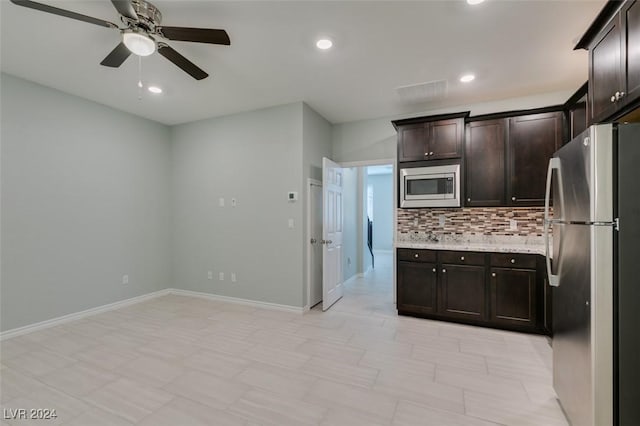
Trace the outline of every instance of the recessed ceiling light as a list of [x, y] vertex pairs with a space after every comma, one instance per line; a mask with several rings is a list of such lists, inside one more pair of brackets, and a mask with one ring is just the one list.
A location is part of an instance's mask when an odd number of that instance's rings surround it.
[[467, 0], [467, 3], [470, 5], [476, 5], [484, 2], [486, 0]]
[[332, 47], [333, 46], [333, 42], [329, 39], [319, 39], [316, 43], [317, 48], [321, 49], [322, 50], [326, 50]]
[[155, 94], [159, 94], [162, 93], [162, 89], [160, 87], [154, 86], [149, 86], [148, 89], [148, 91]]
[[473, 74], [467, 74], [462, 76], [461, 75], [460, 80], [461, 82], [466, 83], [473, 81], [475, 79], [475, 75]]

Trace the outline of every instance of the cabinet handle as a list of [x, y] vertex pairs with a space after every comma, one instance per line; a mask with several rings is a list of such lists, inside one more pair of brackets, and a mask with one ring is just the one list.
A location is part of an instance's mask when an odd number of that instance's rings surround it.
[[616, 92], [616, 101], [621, 99], [625, 94], [625, 92]]
[[446, 269], [442, 269], [442, 272], [445, 273], [446, 273]]
[[492, 277], [496, 277], [496, 273], [492, 273]]
[[616, 96], [614, 94], [613, 96], [611, 96], [610, 100], [613, 104], [616, 100]]
[[436, 268], [433, 268], [432, 270], [435, 274], [436, 272]]
[[471, 198], [467, 198], [467, 201], [470, 202], [471, 202]]
[[515, 264], [515, 259], [513, 258], [509, 261], [513, 264]]
[[425, 151], [424, 156], [429, 156], [429, 154], [430, 153], [426, 152]]
[[516, 201], [516, 197], [512, 197], [511, 199], [512, 201]]
[[417, 254], [414, 254], [414, 258], [419, 258], [419, 254], [415, 253]]
[[464, 255], [463, 257], [462, 255], [460, 258], [461, 261], [464, 261], [465, 259]]
[[434, 152], [429, 152], [429, 155], [432, 156], [434, 155]]

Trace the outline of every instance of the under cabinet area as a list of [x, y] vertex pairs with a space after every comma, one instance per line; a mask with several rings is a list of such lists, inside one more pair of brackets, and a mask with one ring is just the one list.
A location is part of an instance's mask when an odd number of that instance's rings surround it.
[[549, 325], [544, 319], [550, 307], [546, 295], [542, 256], [529, 254], [490, 253], [478, 252], [413, 249], [398, 248], [397, 253], [397, 310], [400, 315], [407, 315], [536, 333], [550, 334]]

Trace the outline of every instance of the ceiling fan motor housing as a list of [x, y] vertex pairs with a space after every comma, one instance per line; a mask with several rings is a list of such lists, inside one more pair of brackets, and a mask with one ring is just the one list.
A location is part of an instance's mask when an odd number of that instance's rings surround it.
[[151, 3], [144, 0], [131, 0], [131, 3], [138, 17], [138, 22], [130, 21], [125, 17], [122, 18], [128, 21], [127, 24], [131, 27], [137, 27], [153, 33], [155, 32], [156, 28], [162, 22], [162, 15], [158, 8]]

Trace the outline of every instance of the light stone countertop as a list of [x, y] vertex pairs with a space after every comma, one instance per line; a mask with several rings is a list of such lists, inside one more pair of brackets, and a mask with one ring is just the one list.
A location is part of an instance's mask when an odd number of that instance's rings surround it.
[[437, 235], [438, 241], [431, 241], [427, 233], [414, 232], [410, 234], [399, 234], [394, 248], [445, 250], [470, 251], [486, 252], [515, 253], [545, 255], [544, 238], [537, 236], [532, 237], [510, 236], [459, 235]]

